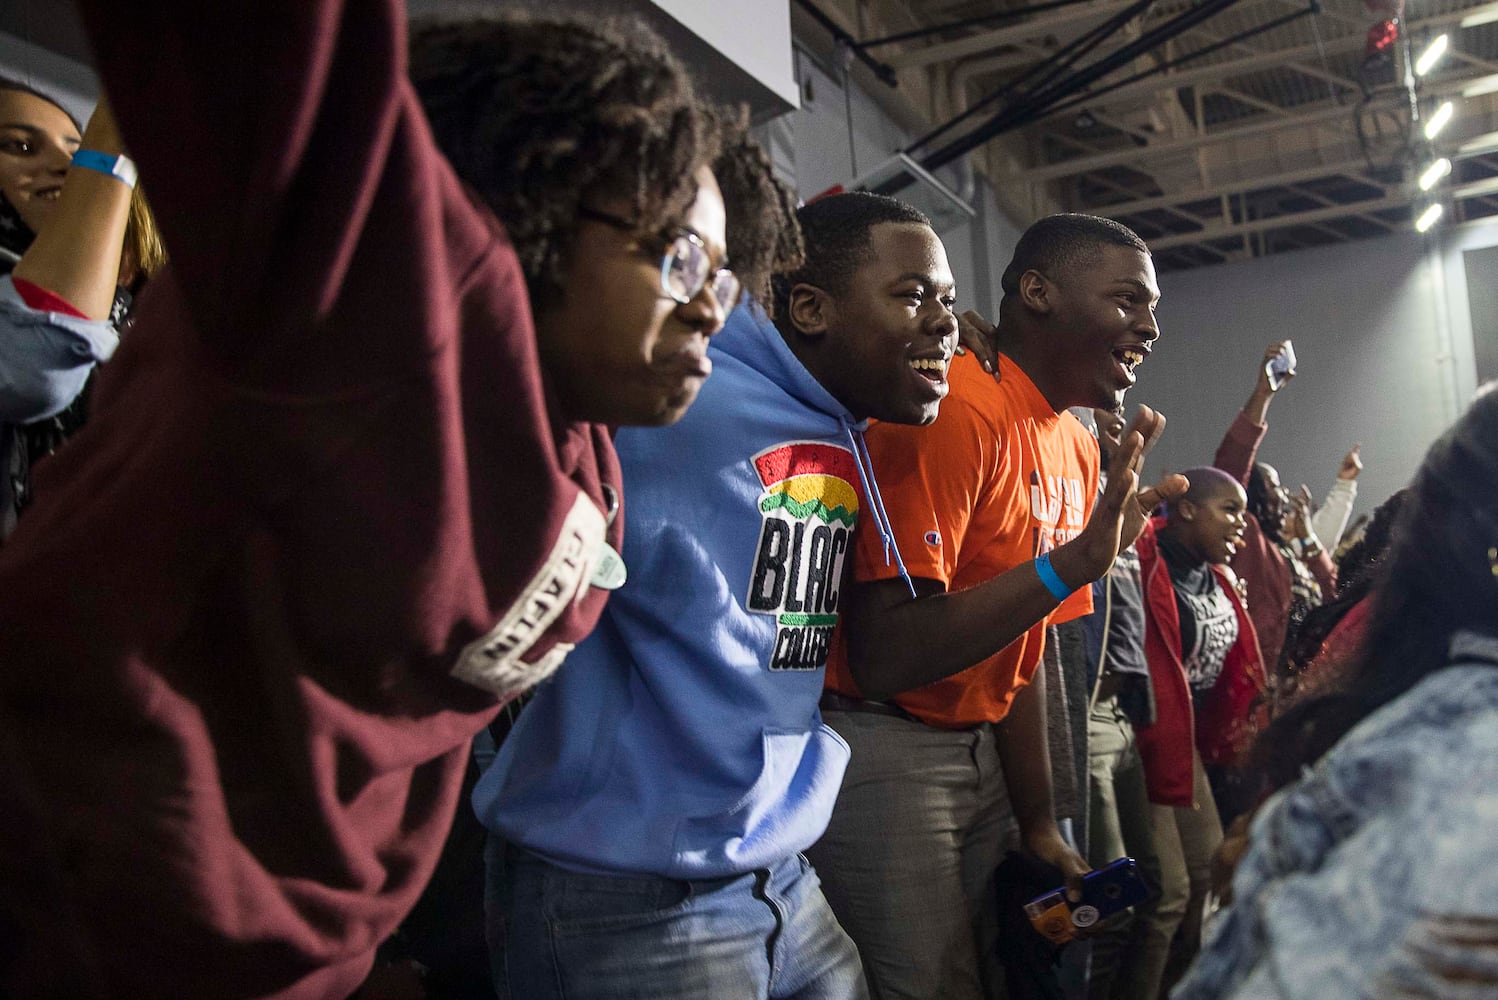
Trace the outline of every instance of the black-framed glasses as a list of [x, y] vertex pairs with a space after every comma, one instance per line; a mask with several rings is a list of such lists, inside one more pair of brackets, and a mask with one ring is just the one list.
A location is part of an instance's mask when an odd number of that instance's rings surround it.
[[[741, 284], [730, 268], [725, 266], [714, 269], [710, 255], [701, 237], [690, 229], [675, 227], [661, 233], [658, 238], [663, 244], [660, 271], [661, 291], [678, 303], [688, 304], [707, 286], [725, 314], [734, 308], [740, 296]], [[580, 216], [631, 234], [638, 234], [639, 228], [637, 224], [616, 215], [582, 205], [577, 211]]]

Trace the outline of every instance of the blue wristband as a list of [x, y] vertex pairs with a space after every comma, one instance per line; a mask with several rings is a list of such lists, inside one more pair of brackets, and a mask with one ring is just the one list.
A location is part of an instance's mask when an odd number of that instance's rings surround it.
[[1046, 552], [1033, 561], [1038, 575], [1041, 581], [1050, 593], [1059, 601], [1063, 601], [1070, 597], [1074, 591], [1065, 584], [1051, 565], [1050, 553]]
[[78, 149], [70, 160], [72, 165], [95, 171], [117, 179], [133, 190], [137, 182], [137, 169], [133, 161], [124, 154], [113, 155], [90, 149]]

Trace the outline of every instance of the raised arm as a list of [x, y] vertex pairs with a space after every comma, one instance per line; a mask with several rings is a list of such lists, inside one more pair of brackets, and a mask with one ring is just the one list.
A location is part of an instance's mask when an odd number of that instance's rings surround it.
[[[68, 172], [54, 212], [14, 269], [13, 277], [37, 286], [61, 298], [91, 320], [107, 320], [115, 296], [132, 188], [119, 179], [96, 170], [73, 166]], [[114, 157], [126, 152], [106, 100], [101, 99], [82, 137], [81, 149]]]
[[1357, 491], [1356, 480], [1363, 467], [1360, 457], [1360, 444], [1355, 444], [1342, 459], [1335, 481], [1320, 508], [1312, 516], [1311, 525], [1315, 534], [1326, 548], [1334, 549], [1338, 546], [1351, 514]]
[[1301, 557], [1317, 580], [1326, 599], [1331, 599], [1336, 593], [1336, 569], [1325, 547], [1311, 526], [1311, 494], [1308, 486], [1302, 484], [1299, 490], [1290, 496], [1290, 503], [1286, 526], [1286, 536], [1299, 542]]
[[[401, 315], [425, 262], [409, 204], [404, 192], [380, 187], [417, 183], [389, 166], [410, 156], [408, 106], [403, 5], [396, 0], [278, 0], [203, 4], [187, 0], [84, 0], [79, 4], [124, 141], [151, 187], [153, 207], [199, 337], [237, 379], [271, 388], [326, 379], [344, 387], [361, 383], [392, 359], [371, 345], [386, 327], [375, 318]], [[333, 341], [334, 336], [349, 337], [355, 323], [338, 324], [339, 335], [316, 332], [335, 309], [368, 313], [364, 343]], [[392, 269], [358, 268], [359, 257], [378, 247], [386, 254], [402, 256], [413, 277], [391, 282]]]
[[[1246, 485], [1249, 473], [1256, 459], [1257, 449], [1266, 431], [1267, 411], [1276, 391], [1268, 378], [1268, 364], [1285, 350], [1285, 342], [1276, 342], [1267, 348], [1257, 369], [1255, 385], [1247, 401], [1230, 426], [1214, 457], [1213, 465], [1234, 477]], [[1294, 375], [1293, 370], [1285, 376], [1286, 381]]]

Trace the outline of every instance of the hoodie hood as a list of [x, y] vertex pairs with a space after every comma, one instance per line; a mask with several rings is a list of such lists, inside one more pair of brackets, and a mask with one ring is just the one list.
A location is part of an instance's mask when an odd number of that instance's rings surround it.
[[780, 332], [757, 301], [746, 299], [744, 303], [733, 310], [722, 329], [709, 343], [709, 354], [732, 358], [763, 374], [799, 403], [832, 416], [841, 423], [861, 431], [868, 421], [859, 421], [809, 372], [791, 350]]

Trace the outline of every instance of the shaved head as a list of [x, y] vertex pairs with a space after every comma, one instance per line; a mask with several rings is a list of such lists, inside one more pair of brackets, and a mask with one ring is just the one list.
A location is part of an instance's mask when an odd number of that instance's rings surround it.
[[1242, 484], [1226, 472], [1214, 467], [1196, 467], [1183, 471], [1190, 484], [1188, 491], [1170, 504], [1172, 511], [1182, 501], [1190, 501], [1197, 504], [1204, 503], [1225, 493], [1242, 490]]

